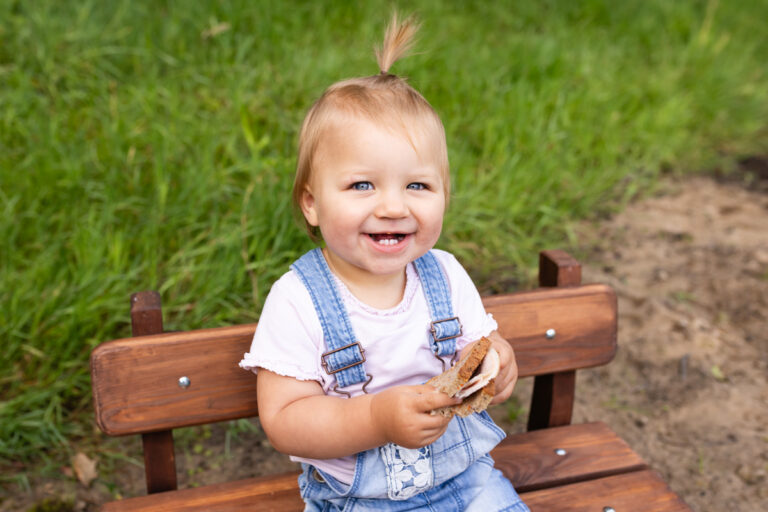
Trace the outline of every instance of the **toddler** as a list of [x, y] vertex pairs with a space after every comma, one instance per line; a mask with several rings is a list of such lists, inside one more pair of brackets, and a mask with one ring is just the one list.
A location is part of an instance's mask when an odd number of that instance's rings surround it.
[[450, 188], [446, 142], [442, 123], [428, 102], [403, 79], [388, 72], [392, 64], [408, 50], [417, 27], [410, 18], [399, 24], [395, 15], [377, 55], [380, 74], [342, 81], [330, 86], [309, 111], [302, 125], [293, 195], [312, 238], [325, 244], [305, 254], [274, 284], [266, 300], [251, 347], [239, 366], [256, 372], [260, 421], [273, 446], [301, 463], [300, 490], [308, 510], [425, 510], [528, 511], [509, 482], [494, 466], [489, 453], [505, 435], [486, 412], [451, 419], [429, 412], [458, 402], [424, 383], [447, 368], [471, 342], [486, 335], [502, 358], [494, 404], [509, 398], [518, 376], [512, 347], [496, 332], [497, 324], [485, 311], [479, 295], [465, 270], [451, 254], [433, 248], [439, 237]]

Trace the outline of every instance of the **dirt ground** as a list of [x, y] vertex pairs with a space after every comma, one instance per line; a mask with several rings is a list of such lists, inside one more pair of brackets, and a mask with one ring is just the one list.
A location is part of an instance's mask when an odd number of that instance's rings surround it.
[[[613, 218], [579, 228], [584, 282], [603, 282], [615, 287], [619, 298], [619, 351], [611, 365], [578, 373], [574, 422], [604, 420], [654, 467], [696, 511], [768, 511], [768, 242], [768, 167], [766, 159], [744, 160], [741, 173], [735, 178], [698, 177], [663, 181], [661, 194], [635, 203]], [[100, 453], [96, 468], [100, 476], [88, 487], [78, 483], [72, 467], [62, 467], [59, 478], [30, 479], [31, 490], [7, 489], [0, 496], [0, 511], [95, 511], [100, 502], [144, 493], [139, 439], [109, 440], [99, 437], [98, 445], [81, 448], [87, 454]], [[180, 486], [199, 485], [294, 469], [286, 457], [275, 453], [260, 431], [247, 432], [240, 426], [186, 429], [176, 434]], [[493, 408], [493, 417], [511, 433], [523, 430], [531, 383], [523, 380], [518, 386], [515, 401]], [[752, 180], [745, 180], [744, 172], [752, 172]]]

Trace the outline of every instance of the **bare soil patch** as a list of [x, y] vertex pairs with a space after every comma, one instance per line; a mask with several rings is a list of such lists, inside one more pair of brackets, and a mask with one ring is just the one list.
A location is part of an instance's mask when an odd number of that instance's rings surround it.
[[[734, 177], [699, 177], [665, 181], [660, 195], [631, 204], [624, 212], [595, 226], [581, 226], [579, 258], [585, 262], [584, 282], [605, 282], [616, 288], [619, 299], [619, 350], [615, 360], [607, 366], [578, 373], [574, 422], [605, 420], [646, 459], [695, 510], [768, 511], [768, 305], [768, 176], [764, 158], [744, 162], [742, 172]], [[96, 510], [99, 504], [114, 498], [143, 494], [144, 488], [139, 439], [109, 440], [96, 432], [94, 444], [80, 448], [98, 460], [99, 477], [88, 488], [78, 483], [72, 469], [64, 466], [59, 478], [30, 478], [30, 490], [12, 485], [0, 494], [0, 511], [35, 510]], [[275, 453], [261, 431], [246, 432], [242, 424], [180, 430], [176, 436], [180, 486], [194, 486], [295, 469], [285, 456]], [[515, 400], [491, 410], [494, 418], [510, 432], [523, 431], [531, 382], [520, 382]]]

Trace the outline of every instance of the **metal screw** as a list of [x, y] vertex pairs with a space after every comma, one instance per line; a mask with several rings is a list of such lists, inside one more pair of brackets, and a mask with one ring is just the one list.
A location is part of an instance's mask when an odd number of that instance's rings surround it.
[[183, 388], [188, 388], [191, 384], [190, 380], [187, 376], [183, 376], [178, 379], [178, 385]]
[[551, 328], [546, 331], [545, 335], [547, 339], [553, 339], [556, 335], [556, 330]]
[[559, 448], [555, 450], [556, 455], [560, 456], [564, 456], [568, 453], [567, 452], [565, 449]]
[[603, 508], [603, 512], [615, 512], [615, 509], [609, 506], [607, 506]]

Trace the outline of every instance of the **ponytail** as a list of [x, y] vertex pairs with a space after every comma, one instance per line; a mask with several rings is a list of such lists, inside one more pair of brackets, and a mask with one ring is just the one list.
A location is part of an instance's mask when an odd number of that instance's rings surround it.
[[382, 47], [375, 47], [375, 53], [381, 74], [384, 75], [388, 74], [391, 67], [398, 59], [407, 54], [413, 45], [414, 41], [414, 37], [420, 26], [420, 25], [411, 15], [399, 23], [396, 11], [394, 12], [390, 23], [386, 30], [383, 45]]

